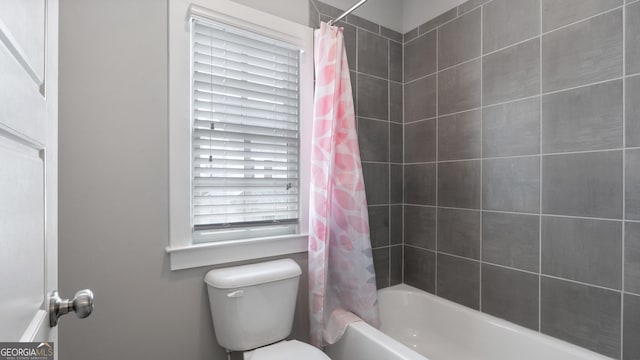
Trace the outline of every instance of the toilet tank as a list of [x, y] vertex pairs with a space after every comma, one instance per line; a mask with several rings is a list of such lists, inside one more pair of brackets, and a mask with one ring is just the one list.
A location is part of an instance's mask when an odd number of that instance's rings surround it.
[[279, 260], [241, 266], [218, 269], [210, 271], [205, 275], [205, 281], [207, 285], [212, 318], [218, 343], [227, 350], [234, 351], [245, 351], [270, 344], [285, 339], [291, 332], [301, 270], [297, 263], [289, 259]]

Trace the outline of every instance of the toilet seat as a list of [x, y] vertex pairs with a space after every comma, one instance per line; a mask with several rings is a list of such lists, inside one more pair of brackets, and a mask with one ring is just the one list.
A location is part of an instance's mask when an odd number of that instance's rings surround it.
[[298, 360], [302, 359], [307, 360], [331, 360], [327, 355], [317, 348], [305, 343], [295, 340], [281, 342], [244, 353], [244, 360]]

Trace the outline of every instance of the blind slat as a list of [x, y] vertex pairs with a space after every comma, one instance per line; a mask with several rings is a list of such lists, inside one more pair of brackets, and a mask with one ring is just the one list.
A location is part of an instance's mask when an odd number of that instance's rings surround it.
[[282, 129], [271, 127], [258, 126], [243, 124], [238, 124], [222, 122], [214, 122], [195, 119], [195, 128], [210, 129], [213, 122], [214, 129], [221, 131], [238, 132], [257, 135], [272, 136], [292, 138], [297, 138], [299, 133], [295, 130]]
[[250, 221], [270, 221], [292, 219], [297, 219], [298, 215], [297, 209], [292, 211], [275, 211], [240, 214], [210, 215], [204, 215], [194, 216], [194, 224], [197, 225], [223, 224], [230, 223], [238, 223]]
[[203, 82], [208, 84], [221, 86], [225, 88], [225, 93], [229, 94], [233, 94], [237, 91], [244, 91], [248, 90], [261, 95], [276, 95], [292, 99], [297, 99], [298, 95], [298, 91], [269, 85], [252, 82], [245, 79], [235, 79], [201, 72], [196, 70], [193, 75], [194, 81]]
[[199, 141], [203, 143], [211, 144], [214, 148], [220, 150], [243, 151], [255, 151], [278, 152], [285, 154], [298, 154], [298, 148], [295, 146], [287, 146], [271, 144], [261, 144], [255, 143], [251, 144], [239, 143], [237, 142], [233, 143], [228, 141], [206, 140], [202, 140], [198, 139], [193, 141]]
[[249, 90], [245, 88], [240, 88], [228, 89], [227, 86], [214, 84], [206, 81], [201, 81], [195, 80], [194, 89], [200, 91], [204, 91], [212, 93], [257, 101], [269, 104], [294, 106], [293, 107], [298, 107], [298, 98], [294, 97], [282, 96], [277, 94], [260, 92]]
[[298, 83], [295, 81], [296, 75], [292, 74], [287, 74], [286, 76], [272, 77], [253, 73], [244, 68], [236, 70], [226, 66], [219, 66], [209, 63], [196, 62], [194, 65], [194, 70], [200, 73], [217, 76], [228, 79], [237, 79], [241, 78], [248, 81], [296, 91], [298, 90]]
[[[298, 109], [297, 105], [277, 104], [273, 102], [267, 102], [249, 99], [245, 97], [226, 96], [214, 93], [204, 90], [194, 90], [194, 100], [212, 103], [225, 104], [228, 106], [234, 106], [247, 109], [262, 110], [272, 111], [285, 114], [298, 115]], [[295, 102], [291, 103], [297, 104], [297, 98]]]

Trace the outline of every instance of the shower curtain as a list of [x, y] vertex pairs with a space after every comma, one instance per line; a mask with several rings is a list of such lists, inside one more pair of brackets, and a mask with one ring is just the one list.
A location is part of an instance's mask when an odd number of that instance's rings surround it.
[[377, 293], [369, 233], [368, 214], [355, 122], [353, 99], [342, 29], [322, 23], [320, 29], [315, 31], [315, 71], [316, 79], [311, 168], [309, 246], [309, 272], [311, 331], [311, 343], [318, 347], [334, 343], [341, 337], [349, 323], [362, 320], [378, 327]]

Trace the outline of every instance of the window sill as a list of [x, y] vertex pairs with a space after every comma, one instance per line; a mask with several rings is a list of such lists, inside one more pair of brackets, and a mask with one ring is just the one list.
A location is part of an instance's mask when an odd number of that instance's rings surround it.
[[298, 253], [307, 252], [308, 248], [308, 234], [296, 234], [283, 236], [219, 242], [199, 244], [181, 247], [167, 247], [166, 250], [170, 257], [170, 262], [171, 270], [179, 270], [205, 266], [222, 264], [241, 261]]

